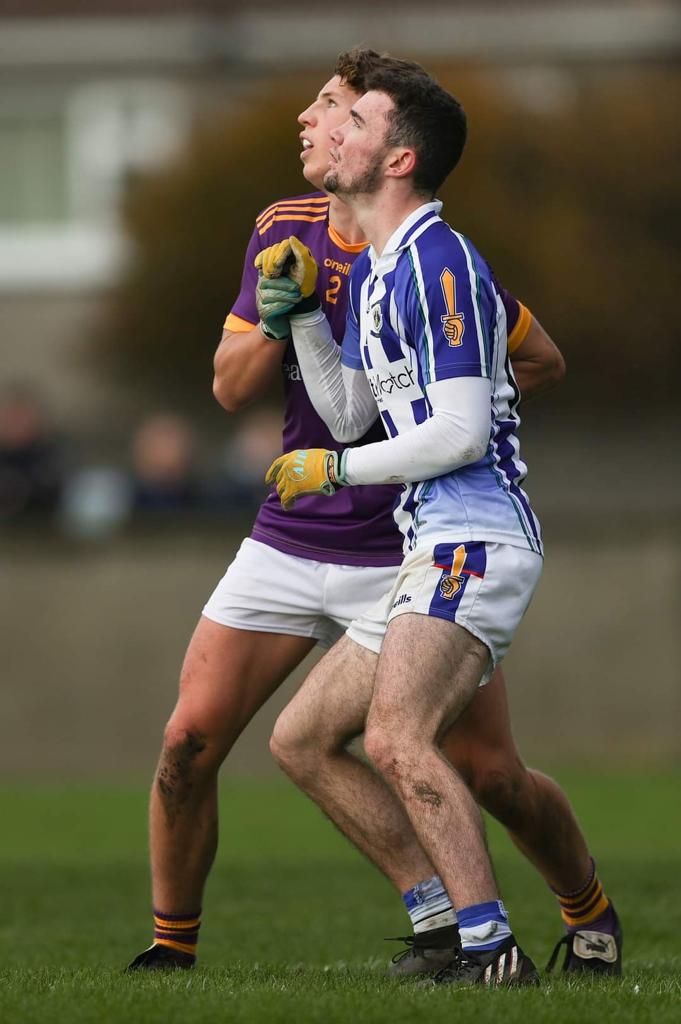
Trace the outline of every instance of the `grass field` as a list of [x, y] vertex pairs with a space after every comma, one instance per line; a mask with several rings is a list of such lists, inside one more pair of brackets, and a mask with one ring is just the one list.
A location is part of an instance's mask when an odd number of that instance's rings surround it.
[[[385, 980], [384, 963], [401, 946], [384, 943], [383, 937], [410, 931], [398, 898], [384, 881], [348, 847], [321, 815], [286, 783], [223, 783], [221, 849], [205, 901], [199, 968], [188, 976], [124, 976], [122, 967], [151, 940], [145, 840], [145, 793], [143, 788], [1, 788], [2, 843], [0, 849], [1, 923], [0, 1020], [9, 1024], [65, 1022], [250, 1022], [405, 1022], [465, 1021], [474, 1013], [476, 1023], [609, 1021], [664, 1024], [681, 1021], [681, 822], [678, 815], [681, 775], [589, 777], [562, 776], [589, 835], [607, 891], [615, 897], [626, 931], [624, 979], [602, 984], [548, 979], [540, 990], [509, 992], [431, 990]], [[522, 944], [543, 965], [562, 930], [552, 896], [495, 827], [489, 833], [505, 901]]]

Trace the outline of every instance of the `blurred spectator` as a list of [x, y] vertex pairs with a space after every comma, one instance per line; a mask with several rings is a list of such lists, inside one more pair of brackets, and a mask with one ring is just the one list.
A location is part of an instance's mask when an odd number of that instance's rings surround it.
[[281, 415], [275, 411], [261, 408], [239, 417], [238, 425], [225, 450], [223, 459], [226, 475], [224, 482], [225, 496], [233, 508], [252, 508], [254, 512], [261, 501], [265, 498], [267, 491], [264, 481], [265, 473], [273, 460], [281, 451]]
[[38, 395], [29, 386], [11, 385], [0, 394], [0, 522], [11, 522], [51, 518], [58, 504], [64, 483], [66, 464], [64, 445], [53, 426], [49, 423], [45, 409]]
[[196, 463], [196, 443], [191, 425], [181, 415], [167, 412], [151, 415], [140, 424], [131, 438], [129, 468], [112, 465], [87, 465], [71, 476], [61, 506], [60, 525], [67, 534], [83, 540], [103, 540], [124, 528], [137, 518], [161, 518], [171, 524], [186, 514], [202, 511], [205, 501], [205, 489], [200, 481]]
[[279, 414], [266, 409], [258, 409], [240, 418], [236, 430], [227, 443], [220, 458], [199, 461], [197, 438], [191, 423], [181, 414], [168, 411], [151, 415], [140, 423], [130, 439], [128, 467], [118, 464], [86, 464], [70, 474], [64, 486], [59, 508], [59, 526], [64, 533], [80, 540], [105, 540], [135, 522], [161, 521], [170, 525], [194, 517], [227, 523], [230, 518], [252, 516], [268, 491], [264, 483], [265, 470], [281, 449], [281, 426]]
[[132, 494], [133, 510], [141, 512], [184, 512], [198, 509], [203, 499], [196, 462], [196, 442], [192, 427], [183, 417], [169, 412], [150, 416], [138, 428], [132, 439]]

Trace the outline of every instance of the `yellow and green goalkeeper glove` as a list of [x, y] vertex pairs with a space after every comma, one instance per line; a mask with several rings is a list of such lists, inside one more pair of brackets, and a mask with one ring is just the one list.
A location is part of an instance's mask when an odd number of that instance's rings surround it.
[[331, 496], [344, 482], [340, 468], [341, 458], [336, 452], [324, 449], [315, 449], [303, 450], [299, 449], [278, 457], [268, 469], [265, 479], [266, 484], [275, 484], [282, 506], [286, 510], [290, 509], [298, 498], [313, 495]]
[[[284, 304], [278, 305], [276, 313], [270, 315], [270, 319], [261, 316], [261, 323], [265, 329], [265, 333], [281, 339], [287, 336], [290, 330], [286, 317], [287, 313], [299, 314], [313, 311], [321, 305], [315, 290], [318, 273], [317, 264], [309, 248], [294, 236], [290, 237], [263, 250], [257, 254], [254, 263], [259, 272], [258, 290], [272, 296], [273, 303], [279, 297], [273, 285], [271, 289], [261, 281], [291, 281], [299, 288], [299, 297], [295, 305], [288, 309], [283, 308]], [[259, 297], [256, 290], [256, 302]]]
[[299, 286], [303, 301], [314, 296], [318, 274], [318, 266], [310, 249], [294, 236], [290, 236], [288, 240], [291, 254], [290, 266], [286, 272], [288, 277]]
[[301, 299], [299, 287], [287, 277], [269, 279], [259, 272], [255, 295], [256, 305], [261, 329], [266, 336], [275, 340], [286, 340], [290, 334], [290, 327], [287, 314], [298, 305]]
[[318, 273], [317, 263], [310, 249], [294, 236], [290, 237], [263, 250], [257, 254], [254, 263], [255, 267], [267, 278], [287, 277], [297, 284], [303, 299], [312, 295], [315, 289]]

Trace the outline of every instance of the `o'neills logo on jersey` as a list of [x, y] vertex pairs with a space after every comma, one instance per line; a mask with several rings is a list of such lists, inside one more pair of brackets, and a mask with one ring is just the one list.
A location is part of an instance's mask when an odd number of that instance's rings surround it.
[[329, 269], [339, 272], [346, 276], [348, 276], [352, 268], [352, 262], [341, 263], [330, 258], [326, 258], [324, 261], [324, 266]]
[[367, 376], [374, 396], [377, 400], [391, 394], [397, 390], [407, 389], [415, 385], [414, 369], [405, 365], [402, 370], [393, 372], [387, 376], [382, 376], [379, 372]]

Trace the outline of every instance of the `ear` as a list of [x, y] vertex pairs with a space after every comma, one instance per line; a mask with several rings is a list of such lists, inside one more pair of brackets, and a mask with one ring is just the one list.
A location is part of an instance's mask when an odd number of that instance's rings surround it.
[[416, 155], [414, 150], [407, 148], [401, 147], [393, 149], [389, 155], [385, 171], [386, 176], [399, 178], [403, 178], [412, 174], [416, 165]]

